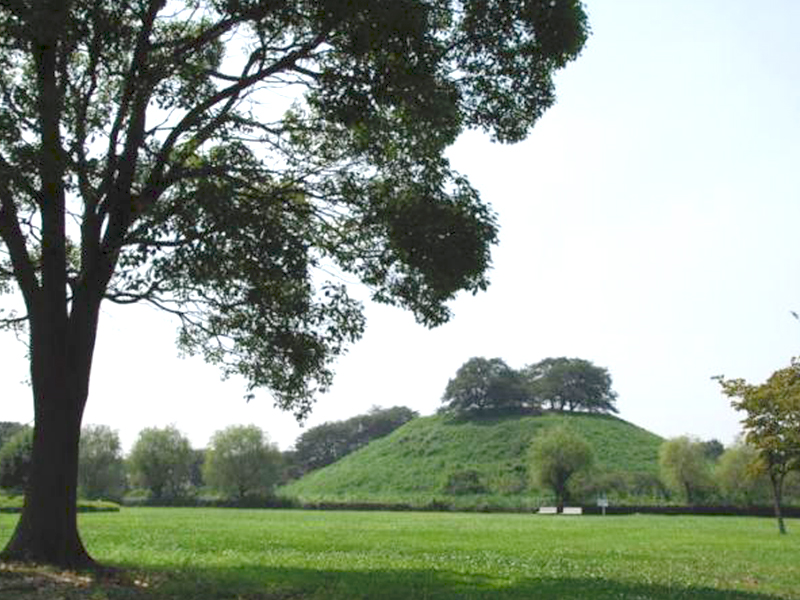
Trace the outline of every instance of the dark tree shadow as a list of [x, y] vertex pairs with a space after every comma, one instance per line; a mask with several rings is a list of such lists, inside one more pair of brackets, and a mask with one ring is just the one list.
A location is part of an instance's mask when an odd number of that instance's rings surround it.
[[[528, 600], [591, 600], [595, 599], [638, 600], [786, 600], [786, 595], [779, 596], [758, 592], [756, 582], [749, 583], [756, 589], [749, 591], [682, 586], [629, 583], [599, 578], [530, 578], [508, 583], [501, 579], [435, 570], [386, 570], [344, 571], [301, 569], [270, 569], [243, 566], [239, 568], [193, 569], [156, 576], [157, 583], [151, 591], [159, 598], [195, 598], [253, 600], [323, 599], [348, 600]], [[196, 595], [181, 595], [190, 589]]]

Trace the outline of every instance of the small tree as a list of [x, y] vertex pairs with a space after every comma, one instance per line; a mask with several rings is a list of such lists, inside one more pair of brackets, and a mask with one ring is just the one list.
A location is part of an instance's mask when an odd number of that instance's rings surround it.
[[79, 468], [78, 475], [79, 495], [88, 499], [95, 499], [104, 498], [119, 499], [125, 491], [125, 471], [120, 440], [117, 432], [104, 425], [89, 425], [82, 428], [79, 453]]
[[696, 504], [711, 486], [711, 477], [710, 466], [705, 456], [702, 442], [686, 436], [682, 436], [665, 441], [659, 449], [659, 465], [661, 479], [667, 488], [684, 496], [688, 504]]
[[726, 395], [736, 399], [731, 402], [735, 409], [745, 411], [746, 415], [742, 422], [744, 427], [746, 441], [757, 450], [763, 467], [771, 483], [774, 509], [780, 533], [785, 534], [786, 530], [781, 510], [784, 481], [791, 470], [800, 469], [800, 361], [794, 358], [790, 366], [775, 372], [762, 385], [752, 385], [741, 379], [726, 380], [723, 376], [716, 377]]
[[534, 410], [530, 396], [519, 373], [513, 370], [500, 358], [487, 359], [480, 357], [474, 357], [465, 362], [457, 371], [455, 377], [449, 380], [442, 399], [446, 409], [456, 414], [468, 416], [473, 415], [499, 414], [513, 412], [520, 412], [527, 409]]
[[30, 469], [33, 438], [33, 430], [29, 427], [23, 426], [10, 436], [0, 449], [0, 487], [21, 491], [27, 486]]
[[770, 485], [769, 480], [764, 470], [757, 450], [749, 444], [739, 442], [724, 451], [719, 458], [714, 473], [714, 477], [717, 487], [727, 502], [739, 505], [751, 506], [768, 500]]
[[257, 493], [267, 495], [271, 493], [280, 475], [281, 455], [276, 446], [270, 443], [260, 428], [251, 426], [231, 426], [214, 434], [207, 452], [203, 472], [206, 483], [219, 490], [234, 496], [240, 501], [250, 494]]
[[556, 426], [545, 431], [536, 436], [529, 450], [529, 459], [531, 466], [531, 472], [535, 483], [549, 487], [554, 491], [559, 510], [563, 509], [564, 504], [569, 501], [569, 493], [568, 484], [571, 477], [581, 471], [588, 469], [593, 464], [593, 453], [591, 447], [583, 437], [564, 426]]
[[542, 404], [548, 404], [552, 410], [567, 411], [584, 410], [589, 412], [616, 413], [615, 403], [617, 395], [612, 389], [612, 377], [606, 368], [599, 367], [585, 359], [560, 357], [558, 358], [548, 358], [526, 367], [521, 371], [530, 395]]
[[193, 460], [193, 455], [189, 440], [173, 426], [163, 428], [148, 428], [141, 431], [131, 451], [130, 464], [133, 478], [136, 484], [149, 489], [154, 499], [158, 501], [165, 499], [179, 497], [185, 493], [190, 478]]

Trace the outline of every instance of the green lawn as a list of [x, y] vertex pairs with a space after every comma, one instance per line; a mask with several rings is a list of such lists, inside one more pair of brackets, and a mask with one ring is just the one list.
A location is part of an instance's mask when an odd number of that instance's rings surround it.
[[[252, 600], [291, 599], [516, 599], [650, 599], [697, 598], [714, 600], [800, 598], [800, 520], [788, 520], [788, 536], [778, 536], [773, 520], [752, 518], [631, 516], [621, 517], [551, 517], [527, 515], [424, 513], [276, 511], [256, 510], [138, 508], [110, 514], [85, 514], [80, 516], [84, 542], [98, 560], [139, 572], [151, 585], [134, 591], [99, 587], [83, 598], [232, 598]], [[10, 534], [15, 515], [0, 515], [0, 542]]]

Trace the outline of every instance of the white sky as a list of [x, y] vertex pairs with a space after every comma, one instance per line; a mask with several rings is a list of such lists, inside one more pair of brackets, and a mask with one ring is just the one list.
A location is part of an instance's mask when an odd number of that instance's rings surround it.
[[[788, 312], [800, 309], [800, 116], [800, 1], [778, 0], [757, 4], [742, 0], [586, 0], [593, 33], [582, 56], [557, 78], [558, 104], [548, 112], [525, 143], [498, 147], [479, 134], [465, 135], [451, 151], [452, 160], [499, 214], [502, 229], [488, 293], [462, 297], [454, 304], [455, 320], [439, 329], [427, 331], [401, 310], [370, 305], [366, 336], [339, 362], [334, 390], [320, 398], [306, 426], [363, 413], [372, 406], [406, 405], [426, 415], [436, 411], [447, 380], [472, 356], [501, 357], [515, 369], [549, 356], [583, 357], [611, 370], [621, 417], [665, 437], [687, 434], [730, 443], [739, 431], [739, 419], [710, 377], [719, 374], [760, 382], [800, 353], [800, 324]], [[221, 381], [217, 370], [198, 359], [177, 359], [174, 322], [146, 307], [109, 307], [103, 314], [85, 423], [104, 423], [118, 430], [127, 449], [143, 427], [175, 424], [200, 448], [216, 430], [233, 423], [257, 424], [285, 449], [302, 432], [291, 416], [275, 410], [265, 391], [246, 404], [242, 381]], [[1, 377], [0, 420], [31, 421], [33, 412], [23, 348], [9, 334], [0, 338]]]

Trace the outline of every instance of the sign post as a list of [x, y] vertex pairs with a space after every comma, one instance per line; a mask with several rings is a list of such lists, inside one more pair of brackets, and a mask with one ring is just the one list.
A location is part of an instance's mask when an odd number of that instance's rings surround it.
[[603, 495], [598, 497], [597, 500], [597, 504], [600, 508], [601, 506], [602, 514], [604, 517], [606, 514], [606, 509], [609, 505], [607, 497], [606, 497], [604, 493]]

